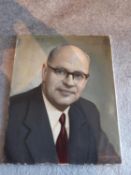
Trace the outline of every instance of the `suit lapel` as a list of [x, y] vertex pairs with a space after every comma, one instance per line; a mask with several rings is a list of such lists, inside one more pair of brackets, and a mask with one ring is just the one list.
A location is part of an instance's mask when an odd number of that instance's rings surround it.
[[27, 116], [25, 120], [25, 124], [29, 131], [28, 135], [26, 136], [25, 143], [27, 147], [27, 148], [35, 162], [39, 163], [42, 162], [57, 162], [57, 157], [55, 147], [53, 140], [53, 138], [49, 122], [47, 114], [43, 100], [42, 96], [41, 89], [39, 89], [39, 92], [31, 98], [30, 102], [29, 103], [27, 112]]
[[69, 157], [70, 163], [75, 163], [79, 164], [84, 163], [87, 161], [88, 145], [89, 138], [88, 137], [88, 125], [85, 116], [81, 111], [80, 108], [80, 106], [73, 105], [73, 107], [71, 107], [69, 112], [70, 122], [70, 130], [69, 147]]

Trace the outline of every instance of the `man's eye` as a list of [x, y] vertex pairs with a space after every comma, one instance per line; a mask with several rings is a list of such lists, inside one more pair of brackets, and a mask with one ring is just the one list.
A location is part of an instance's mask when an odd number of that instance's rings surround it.
[[80, 80], [83, 79], [83, 74], [81, 73], [74, 73], [74, 79]]
[[59, 75], [65, 75], [66, 73], [67, 72], [63, 69], [55, 69], [55, 73]]

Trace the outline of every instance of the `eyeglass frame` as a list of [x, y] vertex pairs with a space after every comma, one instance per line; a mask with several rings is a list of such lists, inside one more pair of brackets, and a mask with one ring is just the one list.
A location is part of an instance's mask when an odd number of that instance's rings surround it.
[[[64, 71], [65, 75], [63, 76], [64, 78], [68, 78], [69, 77], [69, 75], [72, 75], [73, 80], [75, 80], [79, 82], [79, 81], [86, 80], [90, 76], [90, 74], [86, 74], [84, 72], [80, 72], [80, 71], [74, 71], [74, 72], [70, 72], [66, 70], [65, 68], [63, 68], [62, 67], [60, 68], [60, 67], [56, 67], [57, 68], [53, 67], [51, 65], [47, 64], [47, 65], [50, 69], [53, 70], [55, 74], [56, 73], [56, 74], [59, 73], [57, 72], [58, 70], [63, 70]], [[82, 75], [81, 77], [83, 77], [82, 79], [75, 79], [75, 73], [79, 74], [78, 73]], [[85, 77], [85, 78], [84, 78]]]

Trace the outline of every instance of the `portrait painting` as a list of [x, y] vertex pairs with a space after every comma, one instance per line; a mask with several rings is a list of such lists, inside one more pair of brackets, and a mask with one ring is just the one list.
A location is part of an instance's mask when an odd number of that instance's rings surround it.
[[11, 85], [8, 112], [8, 123], [6, 131], [5, 144], [5, 155], [7, 163], [35, 164], [42, 163], [69, 164], [114, 164], [121, 163], [121, 159], [119, 135], [119, 123], [118, 121], [114, 79], [113, 72], [113, 65], [110, 38], [107, 36], [51, 36], [40, 36], [22, 35], [17, 37], [14, 59], [13, 71]]

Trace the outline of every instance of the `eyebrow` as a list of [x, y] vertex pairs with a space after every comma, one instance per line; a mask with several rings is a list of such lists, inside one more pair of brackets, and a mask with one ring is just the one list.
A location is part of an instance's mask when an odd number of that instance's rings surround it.
[[[70, 73], [78, 72], [79, 73], [87, 74], [88, 75], [90, 73], [86, 73], [80, 70], [77, 70], [71, 71], [66, 68], [59, 66], [54, 67], [52, 68], [59, 69], [63, 69]], [[49, 66], [50, 66], [50, 65], [49, 64]]]

